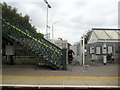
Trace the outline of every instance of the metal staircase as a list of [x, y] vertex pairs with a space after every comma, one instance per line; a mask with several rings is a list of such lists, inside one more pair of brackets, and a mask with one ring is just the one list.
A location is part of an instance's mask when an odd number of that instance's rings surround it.
[[27, 51], [32, 53], [32, 55], [36, 57], [47, 65], [48, 65], [54, 68], [54, 69], [67, 70], [66, 61], [66, 51], [65, 49], [61, 49], [45, 39], [41, 36], [35, 32], [30, 31], [29, 29], [24, 27], [12, 19], [4, 16], [2, 19], [2, 34], [3, 34], [2, 36], [7, 39], [18, 45], [19, 45], [26, 49]]

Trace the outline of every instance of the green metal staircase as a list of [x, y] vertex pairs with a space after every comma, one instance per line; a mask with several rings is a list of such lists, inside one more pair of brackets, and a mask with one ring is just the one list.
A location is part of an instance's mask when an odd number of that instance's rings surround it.
[[36, 57], [47, 65], [48, 65], [54, 68], [55, 69], [63, 70], [67, 70], [66, 61], [66, 51], [65, 49], [61, 49], [45, 39], [38, 34], [29, 30], [29, 29], [24, 27], [12, 19], [4, 16], [2, 19], [2, 34], [3, 34], [2, 36], [7, 39], [18, 45], [19, 45], [26, 49], [27, 51], [32, 53], [32, 55]]

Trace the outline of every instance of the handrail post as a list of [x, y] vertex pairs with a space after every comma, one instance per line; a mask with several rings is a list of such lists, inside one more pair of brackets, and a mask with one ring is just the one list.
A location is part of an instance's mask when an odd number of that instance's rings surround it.
[[67, 49], [62, 49], [62, 53], [63, 53], [62, 57], [63, 69], [63, 70], [67, 70]]

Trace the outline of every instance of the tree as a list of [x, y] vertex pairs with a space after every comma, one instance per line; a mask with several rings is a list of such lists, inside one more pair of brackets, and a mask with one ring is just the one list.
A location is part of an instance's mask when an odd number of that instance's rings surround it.
[[86, 45], [91, 35], [92, 30], [89, 30], [85, 36], [85, 43]]
[[[6, 19], [6, 20], [10, 19], [18, 23], [24, 27], [28, 29], [28, 31], [33, 31], [31, 32], [37, 33], [36, 30], [37, 30], [35, 26], [32, 26], [30, 22], [29, 23], [30, 19], [29, 15], [22, 16], [22, 14], [21, 13], [17, 13], [17, 9], [16, 8], [12, 8], [12, 7], [8, 5], [4, 2], [5, 3], [0, 3], [0, 7], [2, 7], [2, 11], [0, 8], [0, 13], [2, 13], [2, 18]], [[3, 44], [2, 46], [4, 46], [8, 43], [7, 42], [3, 37], [2, 40], [3, 38], [2, 42], [3, 41], [2, 45]], [[43, 37], [44, 35], [40, 33], [39, 32], [38, 37], [39, 35]], [[0, 17], [1, 19], [1, 15]]]
[[40, 33], [37, 33], [41, 36], [44, 37], [44, 34]]
[[[84, 37], [85, 39], [85, 43], [86, 45], [91, 35], [92, 31], [93, 30], [89, 30], [85, 35]], [[83, 39], [83, 36], [82, 37]], [[83, 44], [83, 41], [82, 42]]]
[[12, 19], [16, 22], [18, 23], [29, 30], [30, 31], [35, 32], [33, 33], [37, 33], [36, 30], [37, 30], [35, 26], [32, 26], [30, 22], [30, 18], [29, 15], [22, 16], [22, 14], [21, 13], [17, 13], [17, 9], [16, 8], [12, 8], [12, 7], [8, 5], [4, 2], [2, 5], [2, 16], [3, 18]]

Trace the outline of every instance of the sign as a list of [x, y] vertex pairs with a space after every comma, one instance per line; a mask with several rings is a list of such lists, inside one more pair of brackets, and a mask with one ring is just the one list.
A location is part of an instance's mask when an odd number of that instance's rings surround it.
[[8, 55], [14, 55], [14, 46], [12, 45], [6, 45], [5, 54]]

